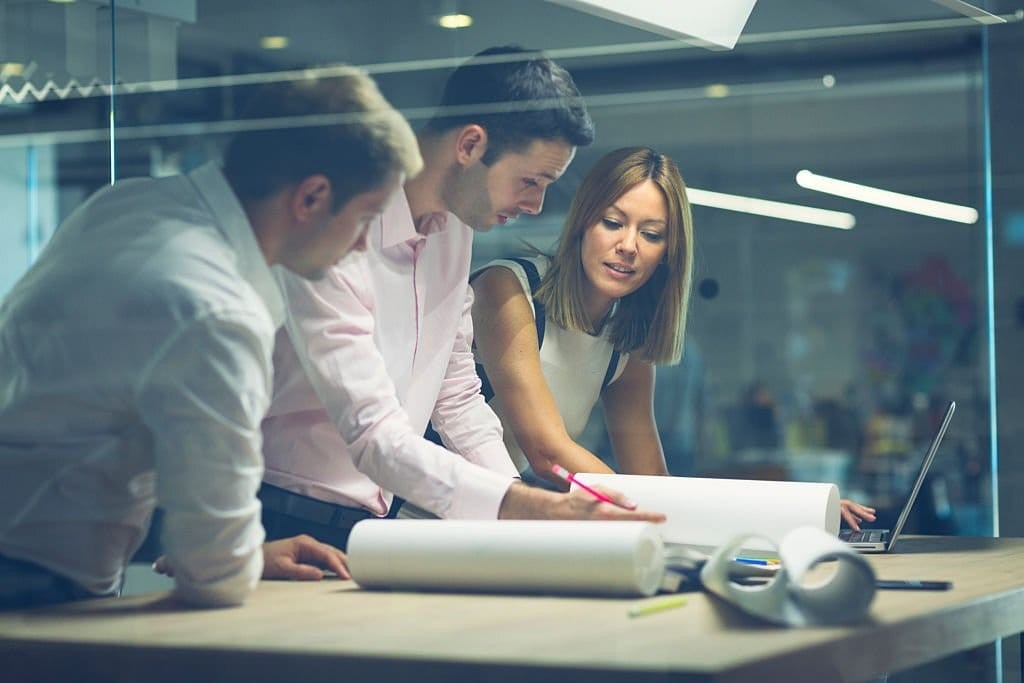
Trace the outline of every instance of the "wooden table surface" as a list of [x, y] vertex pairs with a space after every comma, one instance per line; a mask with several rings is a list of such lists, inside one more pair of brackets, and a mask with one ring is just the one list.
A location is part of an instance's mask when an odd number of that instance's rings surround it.
[[628, 617], [627, 609], [656, 600], [441, 594], [361, 591], [350, 582], [332, 580], [316, 583], [264, 582], [244, 607], [218, 610], [185, 610], [163, 594], [89, 602], [41, 610], [0, 613], [0, 680], [107, 680], [330, 681], [360, 680], [575, 681], [857, 681], [910, 667], [1024, 631], [1024, 539], [916, 537], [901, 541], [897, 554], [869, 556], [880, 579], [952, 580], [951, 591], [878, 591], [867, 620], [847, 627], [788, 629], [762, 624], [703, 594], [689, 594], [686, 606], [641, 617]]

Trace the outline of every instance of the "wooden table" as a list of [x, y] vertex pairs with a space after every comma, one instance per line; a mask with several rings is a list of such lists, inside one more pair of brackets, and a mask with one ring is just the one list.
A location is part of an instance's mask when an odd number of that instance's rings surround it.
[[627, 617], [627, 609], [646, 600], [366, 592], [339, 580], [316, 583], [264, 582], [244, 608], [187, 611], [160, 594], [31, 611], [0, 613], [0, 680], [109, 681], [332, 681], [588, 681], [855, 681], [910, 667], [1024, 631], [1024, 539], [922, 538], [902, 540], [898, 554], [870, 557], [880, 578], [953, 580], [953, 591], [879, 591], [866, 622], [843, 628], [784, 629], [761, 624], [702, 594], [692, 594], [684, 607], [636, 618]]

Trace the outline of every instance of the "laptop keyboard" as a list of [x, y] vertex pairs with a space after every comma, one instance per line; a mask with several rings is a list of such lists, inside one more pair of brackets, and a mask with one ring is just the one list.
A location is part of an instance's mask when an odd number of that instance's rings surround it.
[[861, 531], [850, 531], [842, 535], [842, 540], [852, 543], [881, 543], [887, 534], [885, 530], [863, 530]]

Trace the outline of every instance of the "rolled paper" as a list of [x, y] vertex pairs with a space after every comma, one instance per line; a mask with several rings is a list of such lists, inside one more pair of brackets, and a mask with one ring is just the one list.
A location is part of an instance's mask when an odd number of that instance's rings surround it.
[[577, 473], [575, 478], [588, 485], [619, 491], [637, 503], [640, 508], [667, 514], [667, 522], [656, 527], [665, 542], [715, 547], [739, 535], [749, 536], [747, 549], [772, 550], [791, 530], [805, 526], [815, 527], [835, 537], [838, 533], [840, 520], [840, 500], [838, 488], [834, 484], [702, 478]]
[[367, 520], [354, 526], [347, 547], [349, 568], [356, 583], [365, 588], [631, 596], [650, 596], [657, 592], [662, 583], [665, 562], [663, 542], [652, 525], [644, 522], [566, 521], [516, 521], [400, 520]]
[[[858, 621], [865, 616], [875, 595], [875, 574], [870, 564], [847, 544], [817, 528], [803, 526], [788, 533], [778, 549], [781, 567], [772, 578], [762, 585], [740, 585], [734, 581], [732, 570], [736, 553], [749, 544], [749, 539], [739, 536], [726, 542], [713, 553], [701, 571], [701, 580], [705, 589], [748, 613], [774, 623], [791, 626], [834, 625]], [[813, 573], [821, 565], [823, 572]], [[810, 574], [812, 580], [804, 580]]]

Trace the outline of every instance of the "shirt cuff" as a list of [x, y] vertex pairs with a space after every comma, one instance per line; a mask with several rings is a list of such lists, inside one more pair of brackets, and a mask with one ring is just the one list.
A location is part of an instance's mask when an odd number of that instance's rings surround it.
[[474, 519], [489, 520], [497, 519], [500, 506], [510, 486], [516, 481], [516, 474], [510, 475], [496, 472], [480, 467], [470, 465], [460, 470], [458, 485], [446, 518], [474, 520]]
[[494, 472], [511, 477], [519, 477], [519, 473], [503, 441], [498, 440], [488, 442], [477, 447], [466, 453], [461, 454], [466, 460]]
[[257, 586], [263, 570], [263, 561], [262, 546], [251, 555], [243, 570], [238, 573], [210, 583], [194, 583], [186, 580], [182, 577], [177, 577], [175, 583], [175, 593], [186, 602], [201, 607], [229, 607], [241, 605]]

